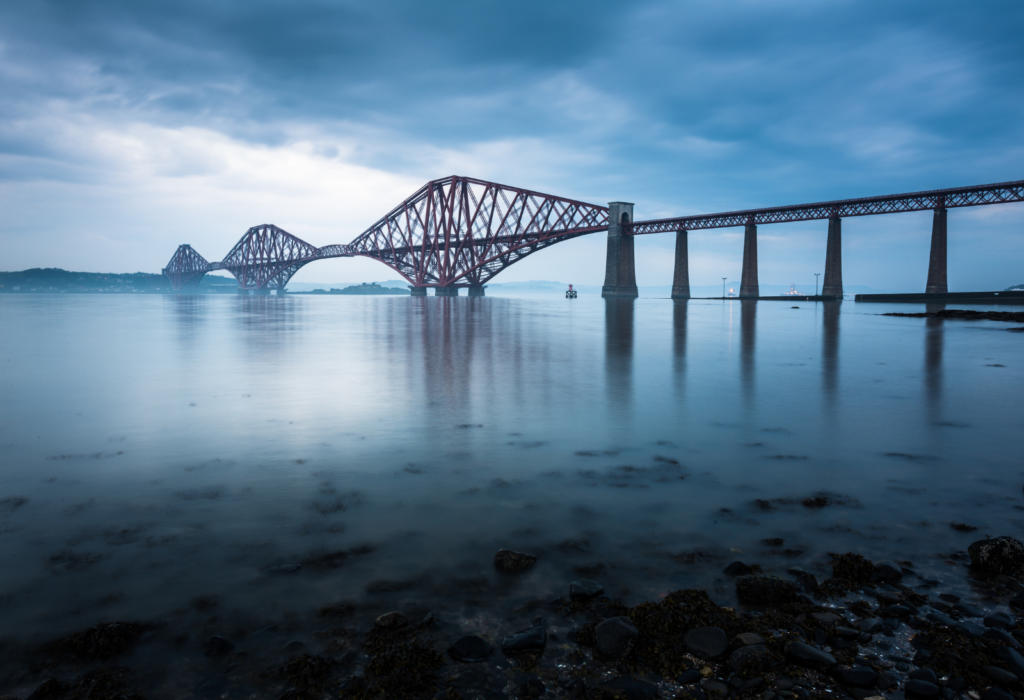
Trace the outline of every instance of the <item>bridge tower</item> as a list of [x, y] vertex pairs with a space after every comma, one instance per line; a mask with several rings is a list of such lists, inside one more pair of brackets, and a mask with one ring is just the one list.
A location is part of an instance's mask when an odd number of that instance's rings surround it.
[[634, 298], [638, 297], [635, 275], [634, 246], [633, 236], [624, 235], [623, 225], [633, 222], [633, 203], [609, 202], [606, 271], [606, 277], [602, 292], [602, 298], [617, 297]]
[[821, 296], [835, 296], [841, 299], [843, 295], [842, 276], [841, 231], [841, 217], [834, 213], [829, 220], [824, 278]]
[[934, 210], [928, 274], [925, 293], [948, 293], [947, 274], [947, 211], [944, 198], [940, 198], [939, 205]]
[[690, 290], [688, 270], [688, 230], [681, 228], [677, 231], [676, 239], [674, 273], [671, 299], [690, 299]]

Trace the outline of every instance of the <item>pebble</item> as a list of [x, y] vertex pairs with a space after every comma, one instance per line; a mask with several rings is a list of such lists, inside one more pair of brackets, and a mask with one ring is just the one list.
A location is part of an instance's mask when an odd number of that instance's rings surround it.
[[1014, 696], [1010, 693], [1002, 689], [995, 687], [991, 687], [981, 695], [981, 700], [1014, 700]]
[[683, 642], [690, 652], [703, 659], [713, 659], [724, 653], [728, 646], [728, 637], [724, 631], [716, 627], [699, 627], [690, 630], [683, 636]]
[[510, 550], [502, 549], [495, 554], [494, 561], [495, 566], [498, 570], [511, 573], [525, 570], [533, 566], [537, 560], [535, 556]]
[[909, 677], [913, 680], [921, 680], [926, 681], [934, 685], [938, 685], [938, 680], [936, 672], [929, 668], [921, 668], [910, 673]]
[[729, 660], [730, 668], [737, 674], [747, 676], [767, 670], [772, 664], [772, 656], [765, 646], [761, 644], [742, 646], [731, 653]]
[[968, 617], [983, 617], [985, 614], [984, 610], [977, 606], [967, 603], [960, 602], [952, 606], [952, 609]]
[[597, 625], [594, 631], [596, 646], [599, 655], [610, 660], [621, 660], [630, 654], [632, 650], [639, 633], [629, 617], [615, 617], [606, 620]]
[[936, 612], [931, 612], [926, 615], [926, 619], [940, 624], [947, 627], [953, 627], [956, 623], [956, 621], [944, 614]]
[[829, 666], [833, 666], [837, 663], [835, 657], [830, 654], [810, 645], [797, 641], [788, 643], [786, 650], [788, 656], [795, 661], [799, 663], [810, 663], [823, 664]]
[[740, 644], [745, 646], [747, 645], [764, 644], [765, 640], [761, 635], [749, 632], [736, 634], [736, 639]]
[[911, 614], [910, 609], [903, 605], [898, 604], [894, 605], [890, 605], [881, 612], [888, 617], [900, 618], [908, 616]]
[[953, 629], [969, 636], [977, 638], [982, 638], [986, 630], [982, 626], [972, 622], [966, 621], [960, 621], [954, 625]]
[[589, 600], [603, 593], [604, 589], [600, 585], [593, 581], [586, 579], [581, 579], [570, 583], [570, 598], [574, 600]]
[[1006, 613], [1002, 612], [994, 612], [984, 617], [983, 621], [986, 627], [1003, 629], [1008, 631], [1016, 628], [1016, 623], [1013, 617]]
[[894, 583], [900, 581], [903, 577], [903, 568], [894, 562], [887, 560], [875, 562], [876, 571], [873, 577], [876, 580], [888, 583]]
[[872, 633], [882, 626], [882, 623], [878, 620], [874, 618], [865, 618], [867, 619], [860, 620], [855, 623], [855, 627], [863, 632]]
[[1006, 662], [1010, 670], [1020, 679], [1024, 680], [1024, 657], [1011, 647], [1003, 646], [996, 649], [995, 654], [996, 656]]
[[547, 689], [543, 682], [538, 678], [529, 678], [519, 684], [517, 690], [520, 697], [533, 698], [538, 698], [544, 695]]
[[408, 619], [405, 614], [399, 611], [393, 611], [380, 616], [375, 621], [375, 627], [382, 629], [397, 629], [405, 626], [409, 624]]
[[924, 700], [929, 700], [939, 697], [939, 690], [936, 684], [927, 681], [916, 679], [911, 679], [905, 685], [905, 694], [909, 697]]
[[1014, 673], [998, 667], [987, 665], [981, 668], [993, 681], [1002, 686], [1012, 686], [1018, 683], [1018, 678]]
[[544, 653], [547, 640], [547, 632], [543, 626], [536, 626], [505, 637], [501, 643], [502, 652], [510, 656], [529, 654], [538, 656]]
[[848, 669], [837, 668], [834, 673], [835, 678], [843, 685], [852, 687], [865, 689], [874, 687], [878, 679], [878, 673], [869, 667], [865, 666], [859, 666]]
[[983, 633], [983, 638], [994, 640], [1015, 648], [1020, 648], [1019, 642], [1009, 633], [1006, 630], [997, 628], [989, 628]]
[[305, 643], [299, 640], [293, 640], [286, 643], [284, 647], [285, 651], [292, 653], [296, 653], [302, 651], [306, 647]]
[[705, 683], [701, 687], [708, 697], [714, 699], [723, 698], [729, 694], [729, 687], [722, 682], [713, 680]]
[[676, 680], [679, 684], [684, 685], [692, 684], [701, 681], [700, 670], [694, 667], [689, 669], [678, 676]]
[[454, 643], [448, 650], [448, 654], [453, 660], [466, 663], [473, 663], [483, 661], [493, 652], [493, 648], [487, 641], [476, 635], [469, 635], [461, 638]]
[[810, 614], [810, 617], [815, 620], [824, 624], [829, 625], [834, 624], [842, 620], [840, 616], [834, 613], [828, 612], [815, 612]]

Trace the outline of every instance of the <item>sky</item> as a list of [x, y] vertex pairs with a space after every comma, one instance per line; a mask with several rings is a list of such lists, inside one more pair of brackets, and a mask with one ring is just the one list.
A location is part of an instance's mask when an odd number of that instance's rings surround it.
[[[465, 1], [176, 0], [173, 4], [132, 0], [24, 0], [0, 5], [0, 270], [52, 267], [97, 272], [160, 272], [180, 243], [188, 243], [209, 260], [220, 260], [250, 226], [272, 222], [316, 246], [348, 242], [427, 181], [455, 173], [595, 203], [634, 201], [637, 220], [1024, 179], [1024, 4], [1017, 2], [867, 2], [782, 0], [519, 2]], [[846, 219], [843, 226], [844, 283], [878, 290], [924, 291], [932, 215], [920, 213]], [[1024, 281], [1024, 204], [949, 210], [949, 282], [951, 290], [998, 290]], [[760, 281], [809, 288], [824, 266], [827, 221], [759, 227]], [[604, 281], [604, 233], [560, 243], [508, 267], [493, 282], [545, 279], [591, 285]], [[710, 285], [741, 276], [742, 229], [721, 229], [690, 233], [691, 284]], [[293, 281], [360, 282], [398, 277], [376, 260], [340, 259], [307, 264]], [[674, 237], [664, 233], [636, 239], [637, 279], [640, 286], [671, 284]]]

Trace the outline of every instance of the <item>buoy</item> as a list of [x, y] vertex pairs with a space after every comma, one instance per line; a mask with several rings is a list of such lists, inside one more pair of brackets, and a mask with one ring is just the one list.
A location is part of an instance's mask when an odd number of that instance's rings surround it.
[[577, 291], [573, 289], [573, 285], [570, 284], [568, 289], [565, 293], [565, 297], [568, 299], [573, 299], [577, 298]]

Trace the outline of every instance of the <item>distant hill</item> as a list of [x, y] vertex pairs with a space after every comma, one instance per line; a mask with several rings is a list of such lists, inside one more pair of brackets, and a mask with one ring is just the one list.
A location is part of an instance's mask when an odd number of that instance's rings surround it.
[[1024, 284], [1019, 284], [1010, 287], [1003, 291], [1024, 291]]
[[347, 287], [342, 289], [332, 288], [328, 291], [323, 289], [316, 289], [306, 292], [291, 292], [291, 294], [312, 294], [316, 295], [320, 294], [341, 295], [402, 295], [407, 296], [411, 294], [408, 288], [403, 289], [388, 287], [383, 287], [376, 283], [364, 283]]
[[[168, 278], [160, 274], [144, 273], [94, 273], [69, 271], [57, 268], [36, 268], [28, 270], [11, 272], [0, 272], [0, 293], [168, 293], [172, 291]], [[207, 292], [234, 292], [238, 285], [234, 279], [207, 274], [200, 283], [200, 290]]]

